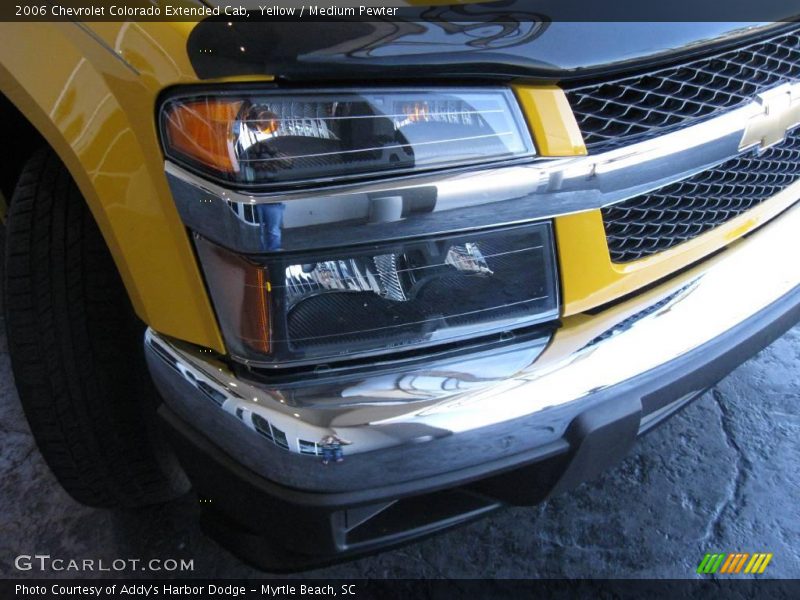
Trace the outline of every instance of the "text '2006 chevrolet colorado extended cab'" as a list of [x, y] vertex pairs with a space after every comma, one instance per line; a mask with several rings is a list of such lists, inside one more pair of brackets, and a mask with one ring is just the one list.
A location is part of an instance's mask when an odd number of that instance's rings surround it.
[[202, 498], [206, 530], [234, 553], [269, 570], [299, 568], [383, 548], [477, 517], [501, 506], [532, 504], [578, 484], [621, 459], [640, 435], [666, 419], [800, 319], [800, 29], [792, 23], [587, 23], [508, 20], [476, 28], [460, 21], [250, 22], [210, 18], [195, 22], [79, 21], [0, 23], [0, 135], [11, 152], [0, 170], [5, 230], [4, 307], [12, 363], [21, 400], [44, 458], [72, 497], [93, 506], [132, 506], [162, 501], [193, 487]]

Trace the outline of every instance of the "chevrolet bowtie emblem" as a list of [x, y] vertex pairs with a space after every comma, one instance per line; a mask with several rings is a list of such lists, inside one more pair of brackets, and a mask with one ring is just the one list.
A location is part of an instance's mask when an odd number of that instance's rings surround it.
[[786, 83], [758, 95], [756, 101], [763, 110], [749, 120], [739, 145], [739, 149], [743, 150], [757, 145], [762, 150], [778, 143], [783, 140], [787, 132], [800, 124], [800, 83]]

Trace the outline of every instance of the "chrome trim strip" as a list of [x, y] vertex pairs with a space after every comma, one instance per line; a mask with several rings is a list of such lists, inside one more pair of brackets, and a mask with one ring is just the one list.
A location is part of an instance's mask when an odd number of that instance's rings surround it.
[[[800, 256], [800, 206], [795, 206], [750, 236], [689, 271], [652, 290], [580, 323], [560, 329], [542, 354], [544, 340], [491, 353], [420, 366], [387, 374], [372, 372], [344, 376], [324, 384], [306, 383], [283, 387], [256, 384], [234, 376], [225, 366], [192, 347], [172, 342], [149, 330], [145, 338], [150, 369], [167, 405], [241, 463], [262, 476], [293, 487], [326, 491], [365, 489], [448, 472], [539, 448], [548, 453], [564, 446], [563, 434], [574, 417], [598, 401], [596, 392], [627, 381], [682, 356], [716, 338], [800, 286], [800, 261], [775, 259]], [[299, 440], [306, 440], [308, 454], [317, 454], [320, 441], [329, 434], [351, 443], [344, 446], [345, 462], [326, 466], [303, 454]], [[800, 182], [781, 193], [800, 197]], [[626, 326], [612, 336], [601, 336], [624, 322]], [[259, 433], [255, 424], [266, 422], [267, 433]], [[655, 311], [644, 310], [670, 297]], [[631, 324], [630, 316], [643, 315]]]
[[[526, 164], [452, 172], [443, 172], [371, 182], [260, 194], [232, 191], [201, 178], [168, 161], [164, 167], [180, 214], [187, 226], [212, 241], [244, 253], [309, 249], [341, 245], [343, 240], [367, 243], [399, 238], [506, 225], [599, 208], [613, 204], [695, 174], [739, 154], [744, 132], [753, 118], [764, 113], [764, 105], [758, 100], [697, 125], [599, 155], [539, 160]], [[262, 228], [269, 228], [273, 235], [263, 235]]]

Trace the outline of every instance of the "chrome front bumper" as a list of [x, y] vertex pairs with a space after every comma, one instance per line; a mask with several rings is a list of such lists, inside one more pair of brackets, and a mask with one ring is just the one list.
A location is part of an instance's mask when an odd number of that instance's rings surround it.
[[[381, 487], [388, 494], [414, 480], [441, 487], [509, 468], [513, 465], [558, 454], [570, 446], [568, 429], [577, 416], [623, 395], [636, 408], [640, 431], [674, 408], [700, 393], [714, 378], [696, 388], [674, 387], [672, 397], [649, 403], [647, 386], [631, 385], [664, 366], [681, 361], [788, 295], [797, 296], [800, 278], [800, 206], [795, 206], [749, 237], [734, 242], [721, 253], [657, 287], [593, 316], [580, 315], [550, 336], [509, 343], [501, 349], [484, 350], [402, 366], [387, 364], [370, 366], [366, 372], [337, 375], [316, 374], [305, 381], [288, 381], [275, 385], [235, 376], [224, 364], [203, 351], [147, 331], [145, 347], [151, 372], [168, 408], [236, 462], [269, 481], [297, 490], [333, 493], [356, 493]], [[347, 441], [343, 462], [323, 465], [316, 443], [329, 434]], [[800, 197], [800, 185], [796, 184], [781, 193]]]

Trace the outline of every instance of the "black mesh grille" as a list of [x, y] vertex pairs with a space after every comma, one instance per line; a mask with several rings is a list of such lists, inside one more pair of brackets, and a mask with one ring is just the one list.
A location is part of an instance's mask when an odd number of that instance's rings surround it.
[[678, 65], [641, 74], [565, 90], [590, 153], [595, 153], [646, 139], [709, 117], [720, 111], [751, 101], [754, 95], [783, 81], [800, 78], [800, 30], [796, 30]]
[[735, 217], [779, 192], [800, 177], [800, 134], [796, 132], [782, 142], [761, 153], [753, 151], [683, 180], [603, 209], [602, 213], [611, 259], [615, 262], [629, 262], [665, 250], [699, 235]]

